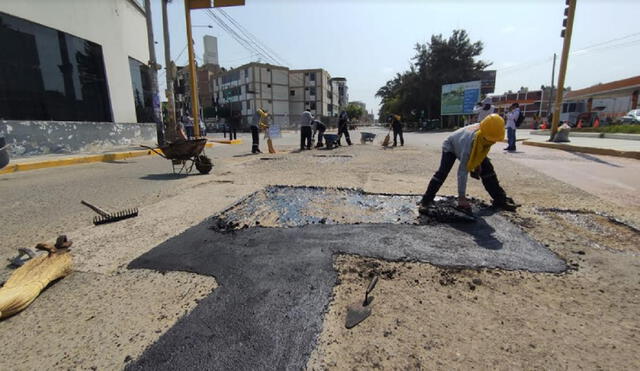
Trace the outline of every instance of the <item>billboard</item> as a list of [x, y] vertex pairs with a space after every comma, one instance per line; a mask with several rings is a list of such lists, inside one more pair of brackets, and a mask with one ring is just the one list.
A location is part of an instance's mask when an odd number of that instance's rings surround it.
[[481, 81], [477, 81], [465, 82], [461, 83], [442, 85], [441, 104], [441, 115], [461, 115], [472, 114], [474, 106], [478, 102], [480, 97]]
[[481, 94], [484, 95], [494, 93], [496, 80], [496, 70], [485, 70], [480, 72], [481, 84]]

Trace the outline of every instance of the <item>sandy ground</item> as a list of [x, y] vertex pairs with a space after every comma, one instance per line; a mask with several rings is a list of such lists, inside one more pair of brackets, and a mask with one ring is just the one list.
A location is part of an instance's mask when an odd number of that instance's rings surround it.
[[[556, 213], [540, 212], [541, 208], [581, 209], [601, 212], [638, 225], [640, 221], [637, 199], [625, 206], [598, 196], [598, 187], [591, 194], [524, 165], [526, 150], [516, 161], [496, 148], [491, 155], [502, 185], [523, 207], [509, 218], [573, 265], [570, 272], [560, 275], [497, 271], [446, 271], [428, 264], [385, 262], [337, 255], [334, 264], [340, 275], [318, 344], [308, 364], [310, 369], [449, 369], [454, 368], [639, 369], [640, 359], [635, 350], [640, 347], [640, 272], [639, 233], [615, 229], [609, 222], [588, 216], [578, 224]], [[155, 272], [126, 270], [126, 265], [134, 258], [263, 186], [274, 184], [358, 187], [370, 192], [421, 194], [439, 162], [440, 143], [420, 142], [424, 136], [407, 134], [405, 147], [385, 150], [373, 145], [343, 147], [333, 151], [292, 153], [297, 137], [275, 141], [277, 149], [286, 151], [275, 155], [245, 156], [247, 144], [219, 156], [212, 177], [195, 177], [181, 184], [182, 193], [173, 193], [143, 207], [134, 222], [115, 224], [104, 229], [84, 227], [67, 233], [75, 242], [77, 272], [53, 285], [23, 313], [0, 323], [0, 369], [73, 368], [119, 369], [161, 335], [201, 298], [216, 287], [215, 279], [177, 272], [164, 275]], [[345, 306], [360, 297], [372, 271], [381, 273], [372, 316], [353, 330], [343, 329]], [[480, 182], [470, 180], [468, 194], [488, 200]], [[440, 193], [456, 194], [455, 168]], [[611, 238], [590, 232], [595, 224], [610, 234]], [[353, 157], [316, 157], [317, 154], [349, 155]], [[618, 234], [628, 233], [622, 244]]]

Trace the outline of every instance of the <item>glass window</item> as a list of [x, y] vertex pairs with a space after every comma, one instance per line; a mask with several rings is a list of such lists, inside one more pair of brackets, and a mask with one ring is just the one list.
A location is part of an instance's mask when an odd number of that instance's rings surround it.
[[245, 69], [244, 72], [245, 78], [248, 78], [249, 76], [249, 69]]
[[153, 99], [153, 94], [150, 77], [150, 68], [142, 63], [132, 58], [129, 58], [129, 62], [134, 100], [135, 105], [137, 122], [154, 122]]
[[290, 96], [295, 96], [295, 90], [290, 90]]
[[315, 110], [316, 108], [316, 103], [315, 101], [311, 101], [310, 104], [310, 108], [311, 110]]
[[222, 84], [224, 84], [239, 80], [240, 78], [240, 71], [238, 70], [234, 71], [232, 71], [222, 76]]
[[311, 87], [310, 89], [309, 87], [309, 91], [310, 95], [315, 96], [316, 94], [316, 89], [315, 87]]
[[315, 76], [316, 78], [315, 72], [313, 72], [309, 73], [310, 82], [311, 81], [315, 81]]
[[0, 118], [13, 120], [108, 121], [112, 121], [111, 107], [108, 93], [102, 49], [100, 45], [50, 28], [2, 13], [0, 13], [0, 44], [2, 48], [0, 55]]

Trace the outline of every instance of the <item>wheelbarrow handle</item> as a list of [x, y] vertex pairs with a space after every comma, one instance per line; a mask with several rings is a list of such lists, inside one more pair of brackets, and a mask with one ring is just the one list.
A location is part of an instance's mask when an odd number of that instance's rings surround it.
[[89, 203], [83, 200], [81, 200], [81, 203], [86, 206], [90, 208], [94, 211], [100, 215], [104, 217], [108, 217], [109, 215], [109, 213], [100, 208]]

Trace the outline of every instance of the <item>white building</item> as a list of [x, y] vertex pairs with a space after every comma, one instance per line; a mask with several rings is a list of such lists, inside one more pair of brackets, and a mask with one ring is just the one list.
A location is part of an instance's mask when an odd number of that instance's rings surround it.
[[327, 116], [335, 116], [338, 112], [338, 94], [334, 89], [335, 85], [331, 81], [331, 75], [324, 69], [306, 69], [302, 70], [290, 70], [290, 91], [289, 98], [290, 114], [295, 117], [300, 115], [307, 108], [313, 115]]
[[204, 53], [203, 58], [204, 64], [208, 64], [219, 65], [218, 48], [217, 38], [206, 34], [203, 38], [204, 49]]
[[2, 41], [0, 56], [0, 118], [8, 120], [94, 121], [99, 122], [149, 122], [149, 113], [153, 113], [153, 102], [146, 66], [149, 60], [146, 23], [142, 0], [75, 0], [53, 1], [3, 0], [0, 4], [0, 37]]
[[240, 111], [245, 125], [250, 122], [258, 107], [268, 110], [272, 115], [275, 123], [285, 126], [289, 123], [289, 68], [280, 66], [253, 62], [228, 71], [220, 73], [217, 78], [214, 90], [218, 105], [221, 109], [233, 112]]

